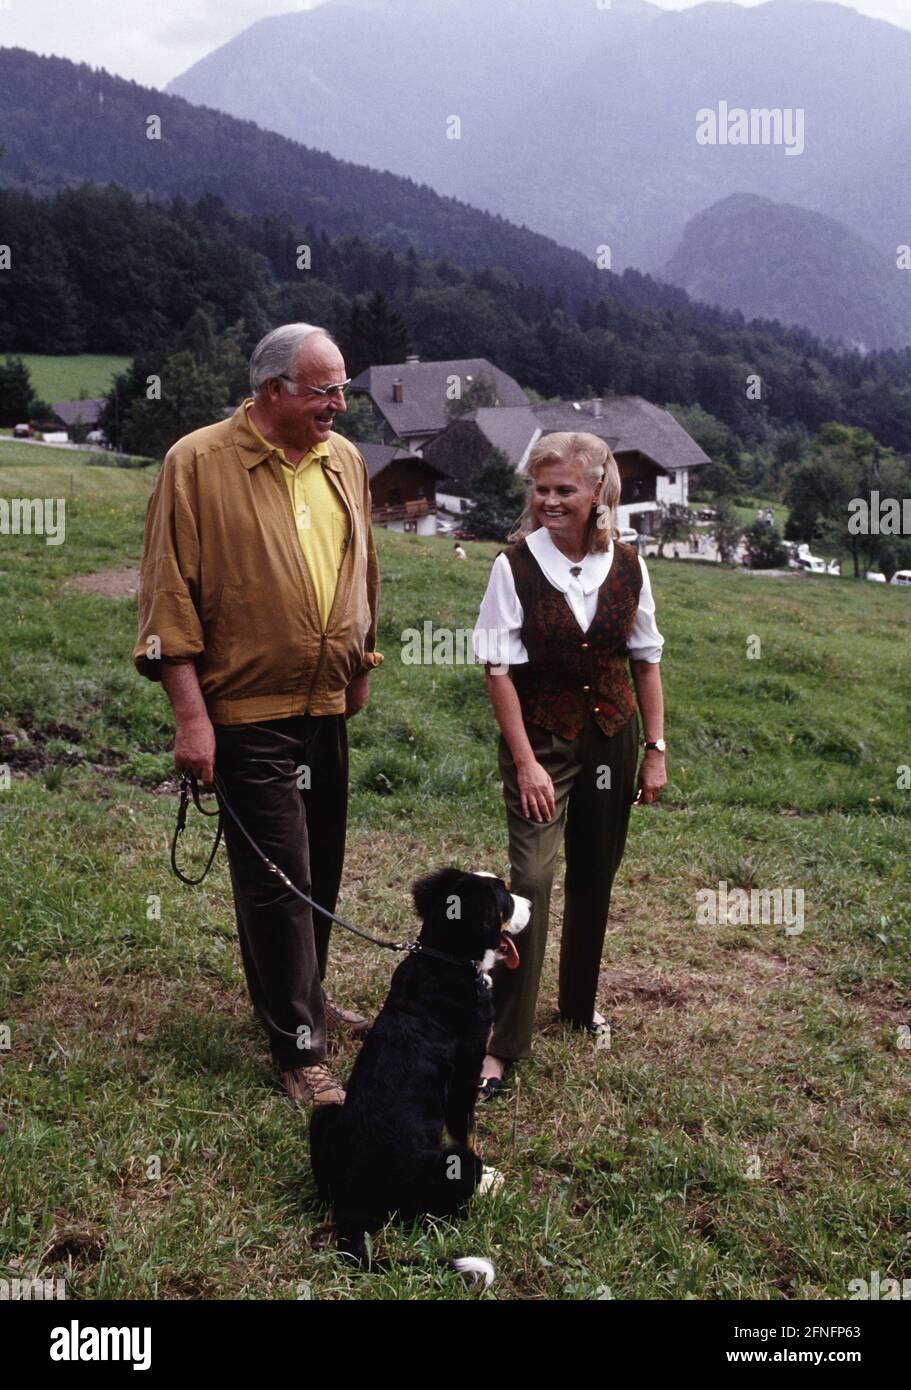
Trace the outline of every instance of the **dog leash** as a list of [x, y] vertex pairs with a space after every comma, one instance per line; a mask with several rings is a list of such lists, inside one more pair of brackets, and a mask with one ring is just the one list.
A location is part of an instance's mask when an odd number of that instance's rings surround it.
[[[419, 954], [460, 966], [468, 965], [476, 970], [478, 963], [444, 953], [429, 947], [416, 940], [410, 943], [399, 943], [383, 940], [348, 923], [318, 903], [298, 888], [278, 866], [266, 856], [242, 823], [228, 801], [221, 778], [215, 773], [213, 781], [219, 805], [218, 810], [208, 811], [201, 804], [197, 779], [193, 774], [181, 773], [179, 781], [180, 799], [174, 833], [171, 844], [171, 866], [177, 877], [187, 885], [197, 886], [205, 879], [212, 865], [223, 834], [223, 810], [227, 811], [260, 860], [294, 894], [312, 908], [353, 934], [382, 948], [401, 953]], [[177, 850], [179, 838], [185, 829], [191, 799], [197, 811], [208, 818], [218, 816], [218, 827], [211, 853], [201, 875], [197, 879], [186, 876], [177, 865]]]

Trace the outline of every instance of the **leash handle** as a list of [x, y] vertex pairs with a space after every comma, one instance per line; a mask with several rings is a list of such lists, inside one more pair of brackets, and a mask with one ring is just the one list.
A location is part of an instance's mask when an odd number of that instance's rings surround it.
[[[190, 886], [197, 886], [203, 882], [211, 867], [221, 841], [223, 829], [220, 810], [208, 812], [200, 804], [198, 786], [195, 778], [183, 772], [180, 778], [180, 800], [174, 834], [172, 838], [170, 855], [172, 870], [181, 881]], [[196, 878], [187, 877], [177, 865], [177, 850], [179, 837], [183, 834], [186, 826], [188, 807], [191, 794], [197, 810], [202, 814], [210, 817], [215, 815], [219, 816], [217, 832], [209, 857], [201, 874]]]

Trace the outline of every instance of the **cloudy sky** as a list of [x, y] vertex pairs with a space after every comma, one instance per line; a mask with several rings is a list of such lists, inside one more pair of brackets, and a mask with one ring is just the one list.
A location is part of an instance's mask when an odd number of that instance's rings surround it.
[[[53, 54], [107, 68], [110, 72], [149, 85], [162, 87], [193, 63], [262, 17], [313, 7], [321, 0], [151, 0], [59, 0], [0, 0], [0, 46], [19, 46], [44, 54]], [[855, 0], [849, 7], [911, 29], [911, 0]], [[682, 8], [701, 0], [655, 0], [666, 8]]]

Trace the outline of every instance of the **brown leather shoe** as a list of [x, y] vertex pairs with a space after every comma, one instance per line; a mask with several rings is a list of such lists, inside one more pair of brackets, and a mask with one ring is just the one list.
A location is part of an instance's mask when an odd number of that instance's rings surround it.
[[328, 1027], [354, 1034], [362, 1034], [370, 1028], [370, 1022], [366, 1017], [352, 1010], [344, 1009], [324, 994], [324, 1010]]
[[317, 1105], [334, 1103], [344, 1104], [346, 1094], [340, 1083], [334, 1078], [326, 1066], [322, 1063], [281, 1072], [282, 1083], [288, 1097], [295, 1102]]

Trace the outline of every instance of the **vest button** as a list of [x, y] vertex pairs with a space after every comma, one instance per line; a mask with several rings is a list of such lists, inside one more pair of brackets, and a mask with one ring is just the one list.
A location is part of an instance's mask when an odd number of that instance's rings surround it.
[[585, 685], [584, 687], [583, 685], [583, 692], [585, 693], [589, 693], [591, 688], [589, 685]]
[[581, 644], [581, 650], [585, 651], [589, 650], [590, 644], [585, 642]]
[[600, 713], [600, 707], [594, 707], [593, 709], [593, 713], [596, 714]]

